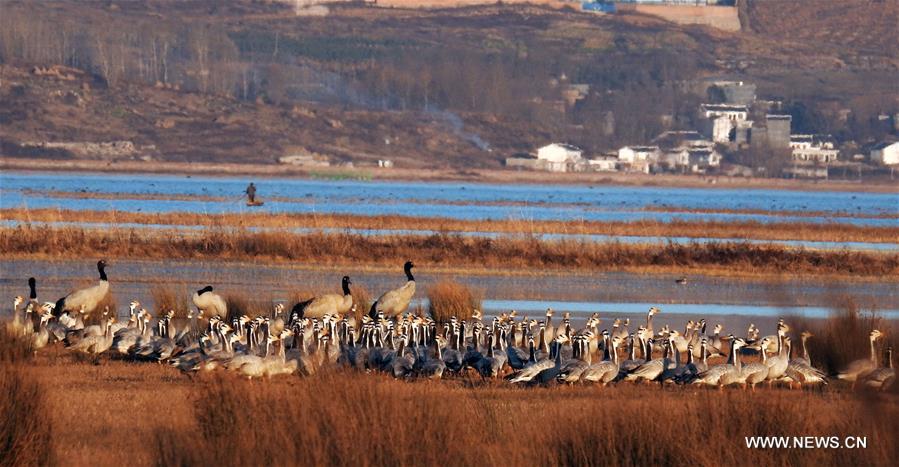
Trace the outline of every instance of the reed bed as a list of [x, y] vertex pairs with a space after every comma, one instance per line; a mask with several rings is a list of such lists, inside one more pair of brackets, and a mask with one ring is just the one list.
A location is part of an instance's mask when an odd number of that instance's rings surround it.
[[545, 241], [530, 237], [496, 239], [467, 237], [449, 234], [384, 236], [376, 237], [339, 233], [292, 234], [287, 232], [254, 232], [238, 229], [212, 229], [193, 235], [175, 232], [150, 232], [112, 228], [101, 232], [77, 228], [38, 228], [20, 226], [0, 230], [0, 252], [7, 255], [48, 256], [55, 258], [92, 256], [161, 259], [223, 259], [315, 262], [319, 264], [396, 264], [413, 257], [422, 265], [438, 266], [537, 269], [555, 268], [595, 271], [599, 270], [692, 269], [748, 273], [775, 273], [842, 274], [879, 277], [899, 275], [899, 254], [794, 249], [773, 245], [759, 245], [736, 242], [681, 244], [636, 245], [616, 243], [597, 243], [571, 240]]
[[[809, 331], [814, 335], [808, 340], [808, 349], [813, 364], [828, 374], [835, 374], [855, 360], [870, 358], [869, 332], [877, 328], [885, 334], [874, 346], [881, 361], [886, 347], [896, 348], [899, 343], [899, 322], [885, 319], [874, 310], [863, 310], [849, 297], [839, 297], [830, 317], [823, 320], [814, 320], [795, 317], [790, 317], [785, 320], [795, 331], [792, 345], [796, 355], [801, 355], [801, 342], [798, 336], [798, 332]], [[891, 389], [895, 393], [899, 393], [899, 385]]]
[[471, 318], [472, 310], [480, 309], [483, 295], [480, 291], [474, 291], [470, 288], [453, 280], [443, 280], [429, 287], [427, 294], [429, 304], [428, 312], [435, 321], [443, 323], [448, 322], [452, 316], [466, 320]]
[[[472, 389], [468, 384], [411, 383], [336, 371], [287, 383], [255, 384], [224, 376], [209, 381], [193, 406], [199, 430], [194, 434], [160, 429], [155, 440], [159, 465], [557, 465], [835, 465], [891, 465], [897, 450], [894, 439], [899, 429], [899, 408], [890, 398], [857, 399], [852, 395], [760, 390], [755, 393], [648, 387], [563, 387], [543, 389], [523, 389], [483, 385]], [[867, 436], [868, 449], [748, 449], [745, 436], [808, 436]]]
[[153, 285], [150, 290], [150, 294], [157, 310], [161, 313], [166, 313], [170, 311], [174, 311], [177, 318], [186, 318], [192, 306], [190, 299], [191, 293], [186, 284], [177, 284], [167, 283]]
[[[606, 222], [579, 220], [565, 221], [537, 221], [521, 219], [475, 220], [390, 215], [374, 216], [332, 214], [250, 213], [220, 214], [172, 213], [139, 213], [115, 211], [76, 211], [72, 210], [7, 208], [0, 210], [0, 218], [25, 222], [79, 222], [86, 223], [197, 226], [224, 228], [300, 228], [341, 230], [348, 228], [380, 230], [427, 230], [439, 232], [488, 232], [518, 234], [553, 234], [629, 236], [680, 237], [703, 238], [782, 240], [894, 243], [899, 236], [899, 226], [860, 226], [843, 223], [824, 223], [782, 222], [766, 223], [751, 221], [729, 222], [701, 221], [682, 221], [664, 222], [645, 220], [630, 222]], [[776, 215], [776, 212], [760, 211], [747, 213]]]
[[25, 365], [33, 359], [33, 353], [30, 337], [23, 337], [4, 328], [0, 330], [0, 415], [0, 466], [42, 466], [51, 464], [54, 459], [52, 444], [53, 438], [46, 400], [46, 390], [28, 374]]

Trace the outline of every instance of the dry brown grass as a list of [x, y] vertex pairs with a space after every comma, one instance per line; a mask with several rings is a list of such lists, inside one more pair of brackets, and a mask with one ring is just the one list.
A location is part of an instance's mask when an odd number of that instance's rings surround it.
[[356, 307], [355, 316], [356, 323], [362, 323], [362, 317], [365, 316], [370, 309], [373, 300], [367, 288], [362, 285], [358, 285], [354, 283], [351, 288], [351, 292], [353, 297], [353, 303]]
[[251, 318], [262, 317], [271, 317], [273, 310], [272, 300], [258, 297], [251, 297], [243, 293], [235, 292], [228, 292], [224, 297], [228, 311], [227, 322], [231, 322], [235, 318], [245, 315]]
[[[227, 377], [217, 378], [205, 387], [204, 396], [194, 403], [199, 433], [157, 432], [158, 465], [559, 465], [814, 465], [890, 465], [890, 456], [896, 455], [895, 436], [899, 430], [899, 409], [890, 397], [861, 400], [850, 395], [772, 390], [745, 391], [716, 391], [624, 385], [617, 387], [567, 387], [526, 389], [488, 385], [474, 388], [459, 384], [424, 382], [407, 383], [384, 378], [332, 372], [306, 379], [272, 381], [262, 385]], [[744, 436], [867, 436], [867, 450], [828, 449], [808, 450], [747, 449]]]
[[443, 280], [429, 287], [427, 293], [429, 303], [427, 312], [438, 322], [448, 322], [450, 318], [454, 316], [460, 319], [469, 319], [473, 311], [481, 308], [482, 293], [475, 291], [464, 285], [452, 280]]
[[0, 466], [41, 466], [50, 464], [54, 460], [53, 439], [46, 400], [46, 390], [26, 372], [25, 368], [33, 359], [33, 351], [30, 337], [25, 337], [12, 333], [6, 329], [5, 323], [0, 323], [0, 374], [0, 441]]
[[[53, 440], [52, 449], [37, 447], [20, 455], [48, 452], [72, 465], [262, 465], [640, 465], [684, 463], [695, 465], [890, 465], [897, 454], [896, 436], [899, 431], [899, 401], [894, 394], [853, 393], [837, 381], [822, 391], [789, 391], [781, 388], [711, 390], [621, 383], [604, 388], [585, 385], [527, 388], [463, 378], [440, 381], [398, 381], [388, 377], [335, 370], [324, 371], [311, 378], [287, 377], [248, 382], [227, 373], [190, 378], [169, 367], [102, 358], [95, 362], [81, 362], [57, 346], [42, 350], [15, 378], [7, 377], [7, 364], [0, 366], [0, 410], [7, 414], [6, 398], [19, 393], [8, 390], [10, 384], [27, 387], [26, 379], [41, 385], [38, 396], [31, 390], [14, 404], [30, 411], [45, 410], [50, 423], [34, 430], [52, 430], [53, 436], [25, 437], [36, 442]], [[746, 449], [744, 436], [866, 436], [868, 449]], [[866, 333], [871, 322], [861, 321], [858, 332]], [[834, 345], [823, 332], [819, 337], [823, 345]], [[44, 410], [29, 405], [43, 399]], [[15, 465], [30, 465], [24, 456]], [[41, 458], [30, 464], [47, 465]], [[789, 321], [797, 330], [803, 323]]]
[[[23, 222], [74, 222], [118, 224], [125, 223], [167, 225], [202, 226], [220, 228], [249, 228], [253, 227], [286, 228], [341, 229], [351, 226], [361, 229], [386, 230], [428, 230], [440, 232], [485, 232], [533, 234], [565, 234], [580, 235], [593, 234], [617, 236], [663, 236], [725, 238], [745, 238], [767, 240], [844, 241], [893, 243], [899, 235], [899, 227], [871, 227], [837, 223], [826, 224], [793, 222], [760, 223], [751, 221], [733, 222], [690, 222], [686, 221], [662, 222], [648, 220], [629, 222], [605, 222], [578, 220], [566, 221], [494, 220], [469, 220], [388, 215], [382, 216], [369, 216], [334, 214], [245, 213], [233, 214], [160, 213], [156, 214], [109, 211], [82, 211], [43, 209], [31, 210], [15, 208], [0, 210], [0, 217]], [[704, 213], [709, 212], [722, 213], [778, 215], [778, 212], [742, 210], [690, 210], [686, 212]], [[813, 215], [826, 216], [827, 213], [790, 212], [792, 216]], [[674, 208], [660, 208], [647, 210], [667, 212], [678, 211]]]
[[150, 294], [158, 314], [164, 314], [171, 310], [175, 312], [175, 317], [180, 318], [186, 318], [187, 314], [191, 307], [190, 295], [191, 295], [186, 284], [169, 284], [156, 284], [151, 287]]
[[6, 322], [0, 322], [0, 365], [10, 365], [19, 362], [30, 360], [33, 355], [32, 342], [30, 338], [7, 329]]
[[0, 443], [0, 466], [38, 466], [53, 465], [55, 457], [53, 446], [53, 432], [49, 416], [45, 389], [19, 365], [4, 363], [0, 368]]
[[214, 229], [196, 235], [173, 232], [141, 232], [123, 229], [92, 231], [79, 228], [37, 228], [21, 227], [0, 229], [0, 252], [10, 255], [65, 257], [91, 256], [170, 259], [248, 259], [282, 261], [306, 261], [321, 264], [396, 264], [414, 257], [420, 265], [496, 267], [529, 270], [552, 268], [581, 270], [670, 269], [707, 271], [715, 268], [729, 272], [775, 273], [840, 274], [883, 277], [899, 275], [899, 254], [791, 249], [778, 246], [740, 243], [717, 243], [638, 245], [567, 240], [543, 241], [530, 237], [494, 239], [445, 234], [424, 236], [404, 235], [376, 237], [337, 233], [298, 234]]
[[[896, 347], [899, 329], [899, 323], [884, 318], [875, 311], [863, 310], [850, 297], [835, 297], [834, 311], [827, 320], [811, 320], [799, 318], [790, 318], [786, 321], [794, 328], [793, 341], [794, 352], [801, 352], [801, 342], [798, 336], [801, 331], [810, 331], [814, 335], [808, 341], [808, 349], [813, 365], [830, 374], [834, 374], [842, 370], [851, 362], [858, 359], [866, 359], [870, 356], [869, 333], [874, 329], [878, 329], [886, 334], [877, 342], [876, 349], [881, 358], [885, 347]], [[893, 390], [899, 390], [897, 385]]]

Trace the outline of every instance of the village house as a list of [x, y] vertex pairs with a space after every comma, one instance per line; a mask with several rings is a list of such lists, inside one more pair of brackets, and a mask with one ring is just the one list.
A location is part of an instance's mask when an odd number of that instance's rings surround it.
[[661, 153], [659, 146], [624, 146], [618, 150], [618, 160], [621, 162], [632, 164], [636, 162], [642, 162], [647, 161], [652, 163], [657, 162]]
[[721, 154], [713, 148], [700, 148], [698, 147], [687, 150], [687, 171], [693, 173], [705, 173], [710, 169], [719, 167], [722, 159]]
[[735, 130], [741, 122], [747, 121], [749, 113], [749, 109], [747, 105], [722, 104], [701, 104], [701, 113], [711, 122], [711, 129], [712, 141], [720, 143], [726, 143], [735, 139]]
[[591, 171], [602, 172], [616, 172], [618, 169], [618, 158], [615, 154], [610, 156], [601, 156], [590, 159], [587, 161]]
[[657, 146], [626, 146], [618, 149], [618, 154], [619, 168], [629, 172], [636, 172], [649, 173], [651, 166], [657, 164], [661, 156], [661, 149]]
[[872, 163], [883, 165], [899, 165], [899, 141], [895, 142], [885, 142], [875, 145], [870, 152], [870, 159]]
[[839, 150], [835, 148], [833, 140], [829, 135], [791, 135], [789, 144], [792, 152], [792, 160], [795, 162], [807, 162], [827, 164], [838, 160]]
[[552, 143], [538, 149], [536, 156], [529, 154], [517, 154], [506, 159], [506, 166], [510, 167], [534, 170], [540, 170], [554, 172], [578, 172], [588, 170], [589, 164], [587, 160], [583, 158], [583, 150], [572, 145], [561, 143]]
[[546, 170], [553, 172], [569, 172], [578, 171], [579, 166], [585, 165], [582, 155], [584, 151], [572, 145], [561, 143], [553, 143], [537, 149], [537, 159], [542, 162]]

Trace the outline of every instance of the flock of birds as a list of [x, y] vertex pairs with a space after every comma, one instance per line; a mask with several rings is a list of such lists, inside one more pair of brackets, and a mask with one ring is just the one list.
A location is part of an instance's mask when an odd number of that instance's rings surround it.
[[[615, 319], [610, 329], [599, 330], [600, 318], [594, 313], [581, 328], [576, 328], [567, 312], [561, 322], [553, 323], [554, 312], [548, 309], [543, 319], [519, 318], [514, 310], [486, 320], [477, 309], [466, 320], [454, 317], [444, 322], [406, 313], [415, 291], [412, 261], [404, 264], [406, 283], [381, 295], [358, 321], [348, 278], [342, 277], [342, 293], [322, 295], [294, 305], [289, 312], [279, 303], [268, 317], [229, 316], [226, 301], [208, 286], [193, 294], [192, 301], [198, 310], [178, 319], [173, 311], [161, 311], [155, 318], [136, 301], [131, 302], [127, 322], [119, 322], [116, 313], [98, 307], [110, 289], [104, 260], [96, 263], [100, 278], [96, 285], [78, 290], [54, 302], [39, 303], [34, 278], [29, 279], [30, 298], [15, 297], [13, 319], [7, 324], [8, 331], [29, 337], [35, 350], [60, 341], [70, 350], [92, 354], [112, 354], [131, 359], [165, 362], [187, 372], [226, 370], [251, 378], [290, 374], [311, 375], [328, 366], [344, 366], [367, 372], [383, 372], [398, 378], [422, 377], [436, 379], [448, 375], [476, 374], [485, 379], [502, 378], [517, 384], [644, 382], [688, 384], [718, 387], [737, 385], [754, 389], [759, 383], [781, 383], [791, 387], [826, 385], [829, 377], [812, 365], [806, 343], [812, 333], [800, 333], [801, 352], [793, 348], [789, 326], [781, 319], [774, 334], [761, 337], [759, 329], [751, 324], [745, 337], [723, 334], [723, 326], [717, 325], [707, 335], [705, 320], [687, 322], [683, 333], [666, 325], [656, 330], [652, 318], [661, 311], [650, 307], [645, 323], [632, 330], [630, 320]], [[878, 329], [870, 332], [870, 357], [853, 362], [835, 377], [884, 391], [895, 381], [891, 348], [887, 348], [882, 361], [874, 344], [883, 335]], [[98, 317], [99, 324], [84, 325], [90, 315]]]

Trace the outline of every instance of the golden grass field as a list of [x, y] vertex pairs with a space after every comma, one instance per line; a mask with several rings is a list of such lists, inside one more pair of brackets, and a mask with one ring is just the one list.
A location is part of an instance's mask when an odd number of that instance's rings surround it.
[[[396, 380], [387, 375], [324, 367], [312, 377], [287, 376], [248, 381], [229, 373], [184, 374], [166, 365], [105, 356], [89, 357], [66, 350], [59, 344], [34, 352], [22, 341], [0, 331], [0, 409], [4, 415], [0, 430], [0, 464], [7, 465], [416, 465], [647, 465], [651, 464], [736, 465], [894, 465], [899, 419], [898, 387], [884, 394], [852, 389], [840, 380], [820, 389], [789, 390], [784, 387], [705, 389], [692, 386], [616, 383], [606, 387], [556, 384], [545, 387], [520, 387], [501, 380], [483, 380], [472, 374], [440, 380]], [[887, 332], [886, 346], [895, 341], [896, 324], [845, 310], [826, 320], [790, 322], [798, 329], [812, 329], [816, 335], [810, 350], [816, 365], [829, 372], [866, 353], [865, 333], [875, 326]], [[853, 436], [866, 438], [865, 449], [748, 449], [746, 436]]]
[[[899, 241], [899, 226], [858, 226], [841, 223], [827, 223], [823, 224], [787, 222], [764, 223], [748, 221], [736, 222], [693, 222], [681, 221], [663, 222], [647, 220], [632, 222], [603, 222], [579, 220], [563, 221], [491, 220], [471, 220], [401, 216], [371, 216], [328, 214], [250, 213], [220, 214], [172, 213], [153, 214], [116, 211], [76, 211], [72, 210], [7, 208], [0, 210], [0, 218], [22, 222], [128, 223], [132, 224], [248, 228], [256, 227], [277, 228], [343, 229], [347, 228], [381, 230], [425, 230], [441, 232], [488, 232], [522, 234], [593, 234], [614, 236], [689, 237], [733, 239], [738, 238], [765, 240], [798, 240], [809, 241], [893, 243]], [[769, 212], [748, 211], [726, 211], [733, 214], [773, 214]]]
[[282, 262], [300, 262], [324, 265], [348, 264], [361, 265], [397, 264], [414, 257], [422, 265], [433, 267], [490, 267], [502, 269], [607, 271], [618, 270], [649, 272], [748, 274], [780, 274], [784, 273], [833, 274], [886, 278], [899, 276], [899, 254], [793, 249], [775, 245], [756, 245], [744, 243], [661, 244], [653, 245], [591, 242], [576, 240], [542, 240], [529, 236], [496, 239], [468, 237], [453, 234], [368, 236], [344, 233], [322, 233], [296, 234], [284, 231], [255, 232], [246, 229], [212, 228], [199, 232], [151, 231], [123, 228], [91, 229], [76, 227], [38, 227], [24, 226], [0, 229], [0, 252], [10, 257], [45, 258], [53, 259], [94, 257], [101, 256], [107, 258], [255, 260]]
[[[386, 376], [353, 374], [337, 370], [305, 379], [290, 377], [268, 381], [245, 381], [227, 374], [192, 379], [167, 366], [102, 359], [94, 363], [57, 349], [41, 354], [31, 362], [5, 366], [0, 372], [0, 404], [8, 421], [19, 422], [13, 431], [17, 450], [4, 449], [3, 456], [18, 455], [12, 465], [477, 465], [634, 465], [686, 463], [694, 465], [891, 465], [897, 453], [895, 438], [899, 430], [899, 408], [895, 395], [854, 394], [845, 390], [801, 391], [762, 388], [754, 392], [632, 385], [525, 388], [467, 379], [448, 381], [398, 381]], [[866, 436], [868, 449], [777, 450], [745, 448], [744, 437], [764, 435], [799, 436]], [[2, 436], [11, 438], [8, 422]]]

